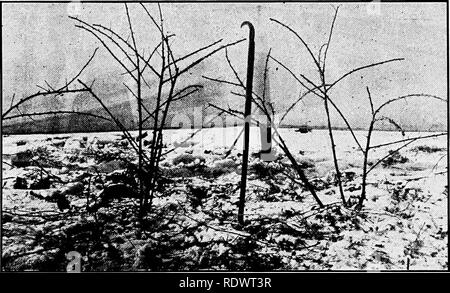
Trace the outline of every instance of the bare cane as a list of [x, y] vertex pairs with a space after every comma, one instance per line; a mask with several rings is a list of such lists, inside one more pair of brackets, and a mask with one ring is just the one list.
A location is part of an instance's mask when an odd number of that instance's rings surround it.
[[243, 157], [241, 179], [241, 186], [238, 210], [238, 222], [241, 227], [245, 226], [244, 225], [244, 215], [245, 201], [246, 185], [248, 164], [249, 146], [250, 125], [251, 113], [252, 92], [253, 78], [254, 65], [255, 43], [254, 41], [255, 33], [253, 25], [249, 21], [244, 21], [241, 26], [247, 25], [250, 31], [249, 34], [249, 43], [248, 56], [247, 69], [246, 92], [245, 110], [244, 113], [245, 117], [244, 126], [244, 136]]

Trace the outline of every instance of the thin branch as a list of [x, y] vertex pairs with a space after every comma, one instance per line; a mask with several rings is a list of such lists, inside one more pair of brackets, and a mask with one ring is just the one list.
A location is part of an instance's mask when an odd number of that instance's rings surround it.
[[[6, 112], [2, 114], [2, 119], [4, 119], [6, 115], [19, 106], [25, 102], [38, 96], [42, 96], [55, 94], [58, 95], [66, 93], [80, 92], [85, 91], [84, 89], [80, 90], [69, 90], [69, 85], [73, 83], [84, 71], [91, 62], [95, 56], [97, 52], [98, 48], [96, 48], [88, 60], [78, 72], [70, 81], [60, 88], [56, 90], [52, 91], [43, 92], [39, 92], [30, 96], [23, 98], [18, 102], [14, 105], [9, 108]], [[11, 105], [14, 100], [14, 98], [13, 98], [11, 103]]]
[[241, 86], [241, 87], [245, 89], [245, 86], [243, 82], [239, 76], [232, 63], [228, 55], [228, 51], [226, 48], [225, 52], [225, 56], [228, 64], [231, 69], [232, 70], [235, 77], [238, 81]]
[[[215, 108], [223, 112], [233, 116], [242, 120], [245, 118], [241, 117], [242, 116], [244, 115], [239, 115], [235, 113], [237, 111], [235, 110], [228, 109], [228, 110], [213, 104], [209, 103], [208, 102], [208, 106]], [[253, 121], [255, 126], [256, 125], [257, 125], [258, 120], [257, 122], [252, 116], [251, 121]], [[242, 112], [239, 114], [243, 114]], [[237, 112], [239, 112], [238, 110]]]
[[[202, 62], [204, 60], [208, 58], [217, 52], [225, 48], [235, 45], [244, 41], [245, 41], [245, 39], [241, 39], [241, 40], [236, 41], [222, 46], [216, 49], [204, 56], [191, 63], [191, 64], [186, 67], [178, 72], [177, 76], [176, 74], [177, 77], [187, 72], [195, 66]], [[164, 83], [170, 81], [170, 79], [167, 79], [162, 82]]]
[[173, 98], [175, 98], [180, 95], [184, 92], [188, 90], [194, 88], [192, 89], [196, 89], [198, 90], [203, 88], [203, 85], [197, 84], [193, 84], [195, 85], [191, 85], [187, 86], [179, 91], [173, 95]]
[[228, 157], [231, 153], [232, 151], [235, 147], [239, 139], [242, 135], [244, 131], [244, 128], [242, 128], [240, 132], [236, 138], [235, 139], [233, 143], [226, 153], [225, 152], [224, 159]]
[[[131, 21], [129, 11], [128, 6], [125, 2], [124, 4], [125, 8], [127, 17], [128, 25], [129, 23], [129, 28], [131, 35], [132, 40], [134, 48], [134, 51], [137, 53], [137, 47], [135, 38], [134, 34], [134, 30], [133, 30]], [[135, 54], [137, 55], [139, 54]]]
[[160, 3], [159, 2], [157, 3], [160, 19], [161, 34], [164, 35], [164, 24], [162, 11]]
[[221, 40], [216, 41], [213, 43], [206, 46], [200, 48], [186, 55], [175, 60], [174, 60], [167, 65], [165, 66], [170, 66], [188, 58], [196, 54], [213, 46], [223, 41], [223, 39], [219, 39]]
[[79, 89], [67, 90], [59, 89], [55, 91], [41, 92], [39, 92], [29, 96], [22, 99], [10, 108], [4, 113], [2, 115], [2, 120], [4, 120], [8, 118], [6, 117], [12, 110], [17, 109], [22, 104], [27, 101], [39, 96], [56, 95], [58, 95], [70, 93], [87, 92], [89, 90], [83, 89]]
[[117, 125], [124, 134], [130, 144], [137, 153], [139, 153], [139, 151], [135, 141], [129, 132], [124, 126], [116, 117], [104, 103], [93, 91], [92, 89], [79, 79], [78, 78], [78, 82], [82, 85], [83, 85], [86, 90], [87, 91], [99, 102], [102, 107], [108, 114], [111, 118], [113, 122]]
[[188, 96], [193, 94], [194, 93], [199, 91], [201, 89], [197, 88], [193, 90], [188, 92], [189, 93], [184, 94], [180, 96], [175, 97], [174, 95], [172, 98], [172, 102], [180, 100], [187, 97]]
[[388, 154], [380, 159], [367, 170], [366, 174], [370, 173], [373, 169], [381, 163], [388, 158], [392, 156], [400, 150], [404, 148], [416, 140], [410, 140], [410, 141], [398, 148], [393, 151], [388, 153]]
[[332, 83], [331, 84], [328, 88], [328, 90], [332, 88], [339, 82], [346, 77], [358, 71], [372, 67], [373, 67], [384, 64], [397, 61], [401, 61], [405, 59], [403, 58], [393, 58], [395, 59], [391, 59], [384, 61], [378, 62], [356, 68], [346, 73]]
[[155, 67], [151, 66], [149, 60], [147, 60], [140, 54], [136, 51], [130, 43], [118, 34], [113, 30], [102, 25], [98, 24], [96, 24], [90, 25], [76, 18], [71, 17], [71, 18], [79, 21], [105, 36], [115, 44], [126, 56], [133, 65], [135, 67], [138, 65], [133, 61], [129, 55], [129, 53], [124, 50], [122, 46], [119, 45], [117, 41], [116, 41], [109, 35], [97, 28], [100, 28], [109, 32], [121, 41], [136, 54], [138, 55], [140, 60], [141, 59], [144, 63], [144, 64], [150, 68], [155, 75], [159, 77], [158, 72], [153, 68]]
[[[201, 85], [189, 85], [172, 96], [173, 100], [179, 100], [186, 97], [195, 92], [199, 89], [204, 87]], [[155, 119], [155, 113], [160, 110], [164, 105], [165, 107], [168, 102], [167, 100], [162, 103], [154, 110], [150, 114], [148, 111], [149, 116], [144, 119], [143, 119], [142, 123], [146, 122], [148, 119], [153, 118]], [[183, 92], [191, 88], [196, 88], [197, 90], [190, 91], [190, 92], [180, 97], [177, 96], [179, 95]]]
[[292, 29], [292, 28], [285, 24], [275, 19], [271, 18], [269, 19], [274, 22], [286, 28], [294, 34], [301, 42], [305, 47], [311, 56], [314, 61], [314, 62], [319, 69], [320, 67], [320, 66], [318, 62], [308, 45], [299, 34]]
[[266, 86], [268, 71], [268, 64], [271, 52], [271, 47], [268, 52], [266, 57], [264, 70], [263, 83], [264, 84], [262, 96], [262, 100], [265, 101], [266, 101]]
[[321, 61], [321, 57], [323, 48], [328, 45], [326, 42], [324, 45], [323, 43], [319, 49], [318, 58], [318, 62], [320, 65]]
[[12, 108], [15, 98], [15, 94], [16, 95], [14, 92], [11, 99], [10, 108]]
[[106, 117], [86, 112], [72, 111], [47, 111], [45, 112], [24, 113], [16, 115], [14, 115], [4, 118], [3, 119], [3, 120], [7, 120], [24, 117], [39, 116], [51, 115], [64, 114], [73, 114], [89, 116], [105, 120], [112, 122], [112, 120]]
[[[139, 99], [138, 97], [131, 89], [126, 83], [123, 83], [123, 84], [128, 90], [137, 100], [138, 102], [141, 106], [147, 113], [148, 114], [151, 116], [154, 114], [150, 112], [147, 107], [143, 104], [142, 99]], [[141, 122], [144, 123], [144, 122], [145, 121]]]
[[240, 84], [233, 82], [225, 80], [217, 79], [205, 76], [201, 76], [204, 78], [208, 80], [209, 80], [217, 82], [231, 85], [239, 87], [241, 87], [241, 84]]
[[290, 111], [292, 111], [297, 104], [301, 101], [302, 101], [304, 97], [305, 97], [313, 91], [311, 90], [315, 90], [316, 89], [311, 89], [300, 95], [298, 99], [293, 103], [291, 105], [285, 112], [281, 118], [279, 124], [281, 125], [286, 116], [288, 115]]
[[232, 109], [228, 106], [228, 111], [230, 111], [232, 113], [240, 115], [243, 117], [245, 117], [245, 116], [244, 112], [238, 110]]
[[232, 91], [230, 91], [230, 93], [236, 96], [243, 97], [245, 98], [245, 94], [240, 93]]
[[443, 132], [445, 133], [431, 134], [432, 135], [419, 136], [411, 138], [404, 139], [392, 142], [380, 144], [372, 146], [370, 146], [370, 149], [373, 149], [387, 146], [404, 142], [411, 141], [417, 141], [415, 140], [430, 138], [437, 137], [445, 135], [448, 135], [448, 132]]
[[367, 93], [368, 93], [368, 97], [370, 104], [372, 117], [373, 116], [375, 115], [373, 102], [369, 88], [370, 87], [366, 87]]
[[[97, 32], [109, 39], [115, 46], [121, 50], [126, 57], [131, 63], [134, 67], [136, 66], [135, 62], [132, 60], [129, 54], [112, 36], [107, 34], [99, 29], [100, 28], [109, 32], [123, 42], [131, 49], [134, 51], [130, 44], [122, 38], [115, 32], [111, 29], [110, 29], [98, 24], [92, 24], [92, 25], [76, 17], [69, 16], [69, 18], [79, 22], [85, 26], [87, 26], [89, 29]], [[77, 26], [80, 27], [84, 27], [82, 26]]]
[[[298, 78], [296, 74], [291, 71], [293, 70], [290, 69], [280, 61], [275, 58], [276, 57], [270, 56], [270, 58], [281, 66], [293, 76], [296, 81], [300, 83], [305, 89], [323, 99], [324, 97], [315, 92], [314, 93], [314, 89], [310, 89], [300, 78]], [[318, 87], [316, 86], [315, 88], [321, 92], [323, 91]]]
[[[175, 62], [173, 62], [174, 60], [174, 56], [167, 38], [165, 36], [164, 41], [165, 41], [168, 53], [167, 56], [167, 63], [170, 63], [170, 59], [172, 59], [173, 64], [175, 72], [176, 75], [179, 71], [179, 69]], [[171, 66], [170, 65], [165, 67], [168, 68], [169, 72], [170, 80], [174, 80]], [[174, 85], [175, 83], [173, 82], [172, 84]]]
[[[46, 91], [50, 90], [43, 87], [44, 86], [37, 85], [35, 86], [42, 90]], [[12, 106], [12, 103], [11, 104]]]
[[[260, 103], [260, 99], [257, 99], [256, 95], [254, 93], [251, 98], [252, 101], [257, 107], [259, 109], [264, 113], [268, 113], [267, 108], [262, 105], [263, 104], [265, 103], [261, 102]], [[247, 96], [244, 94], [239, 93], [232, 91], [230, 91], [230, 93], [236, 96], [243, 97], [245, 98]]]
[[50, 85], [45, 79], [44, 81], [50, 90], [54, 91], [55, 89], [52, 87]]
[[[303, 87], [307, 89], [308, 93], [312, 93], [321, 98], [322, 99], [324, 99], [324, 97], [315, 92], [316, 89], [323, 93], [323, 90], [320, 89], [320, 86], [315, 85], [315, 84], [303, 75], [302, 76], [305, 80], [313, 86], [313, 88], [310, 88], [303, 83], [289, 68], [282, 63], [270, 55], [271, 59], [272, 59], [288, 71]], [[360, 150], [363, 151], [362, 147], [357, 139], [355, 134], [349, 122], [336, 104], [329, 98], [328, 99], [328, 100], [338, 113], [346, 124], [353, 138], [357, 144]], [[330, 88], [329, 86], [327, 90]]]
[[162, 29], [158, 24], [154, 18], [149, 12], [148, 10], [143, 3], [140, 3], [151, 20], [155, 25], [161, 34], [163, 34], [163, 30]]
[[275, 126], [274, 130], [276, 134], [280, 141], [278, 142], [277, 142], [280, 147], [284, 152], [290, 161], [295, 170], [299, 176], [304, 185], [312, 195], [313, 197], [316, 201], [319, 206], [320, 207], [324, 207], [323, 203], [317, 195], [314, 186], [310, 183], [303, 170], [298, 164], [288, 147], [284, 140], [278, 131], [278, 130]]
[[448, 101], [440, 97], [433, 95], [426, 94], [420, 93], [422, 94], [412, 94], [406, 95], [391, 99], [385, 102], [381, 105], [375, 110], [375, 114], [379, 113], [384, 107], [392, 103], [400, 100], [409, 98], [414, 97], [426, 97], [436, 99], [440, 101], [445, 102], [447, 103]]
[[83, 26], [79, 25], [74, 25], [77, 27], [85, 30], [90, 33], [98, 39], [104, 47], [110, 54], [125, 70], [136, 82], [137, 80], [137, 78], [136, 77], [126, 65], [116, 56], [105, 42], [92, 30]]
[[418, 140], [427, 138], [436, 137], [444, 135], [448, 135], [448, 133], [439, 133], [441, 134], [436, 134], [432, 135], [424, 136], [417, 137], [403, 140], [385, 144], [374, 146], [369, 148], [376, 148], [384, 146], [408, 141], [408, 142], [391, 152], [390, 153], [379, 160], [374, 164], [371, 167], [367, 172], [368, 173], [372, 170], [378, 165], [382, 162], [410, 144]]
[[405, 132], [402, 127], [401, 127], [399, 123], [398, 123], [393, 119], [389, 117], [383, 116], [379, 118], [377, 118], [376, 117], [375, 122], [380, 121], [386, 121], [391, 124], [400, 132], [401, 132], [402, 136], [405, 136]]
[[[155, 47], [152, 51], [147, 59], [148, 60], [144, 60], [144, 66], [141, 71], [141, 75], [144, 72], [148, 65], [150, 65], [150, 61], [154, 54], [160, 46], [161, 46], [162, 42], [158, 42], [160, 43], [156, 46]], [[173, 34], [171, 35], [169, 35], [165, 38], [169, 38], [175, 35]]]
[[[240, 86], [244, 91], [246, 90], [246, 86], [235, 69], [229, 57], [227, 48], [226, 50], [225, 48], [225, 56], [228, 64]], [[252, 101], [260, 110], [264, 112], [266, 110], [264, 106], [264, 103], [262, 99], [258, 94], [253, 91], [252, 92]], [[231, 93], [240, 96], [242, 95], [238, 94], [237, 94], [233, 92]], [[260, 105], [258, 102], [259, 100], [261, 103]], [[218, 80], [216, 81], [220, 82], [222, 81]], [[245, 95], [242, 96], [245, 97]]]
[[[326, 60], [327, 55], [331, 40], [334, 28], [338, 13], [339, 7], [339, 5], [335, 10], [335, 12], [331, 27], [330, 29], [328, 41], [327, 41], [325, 50], [324, 55], [323, 62], [323, 66], [321, 70], [322, 70], [323, 74], [325, 74]], [[320, 64], [319, 67], [320, 69]]]

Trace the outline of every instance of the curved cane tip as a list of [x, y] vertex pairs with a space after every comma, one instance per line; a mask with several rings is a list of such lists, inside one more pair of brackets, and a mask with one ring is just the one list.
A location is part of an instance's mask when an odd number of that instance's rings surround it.
[[250, 29], [253, 29], [253, 27], [252, 23], [248, 21], [244, 21], [241, 25], [241, 28], [246, 25], [249, 26]]

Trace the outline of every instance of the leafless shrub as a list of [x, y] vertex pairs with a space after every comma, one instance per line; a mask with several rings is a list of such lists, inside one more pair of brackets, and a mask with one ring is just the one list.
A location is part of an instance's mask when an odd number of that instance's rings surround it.
[[[93, 36], [132, 80], [133, 85], [122, 84], [137, 101], [138, 131], [138, 137], [143, 137], [143, 126], [145, 122], [152, 121], [151, 139], [147, 145], [149, 153], [144, 150], [144, 144], [142, 139], [136, 140], [129, 131], [112, 111], [104, 102], [99, 93], [94, 87], [95, 80], [90, 83], [83, 81], [80, 77], [84, 70], [90, 63], [99, 49], [97, 48], [81, 70], [63, 86], [56, 89], [47, 83], [48, 88], [40, 87], [42, 90], [15, 103], [13, 98], [10, 108], [2, 114], [2, 121], [16, 118], [72, 114], [88, 116], [107, 121], [118, 127], [122, 132], [128, 144], [136, 153], [138, 160], [137, 176], [139, 184], [139, 195], [140, 219], [149, 210], [160, 178], [159, 169], [160, 162], [165, 154], [162, 150], [164, 144], [163, 135], [171, 105], [175, 102], [188, 97], [202, 88], [202, 84], [192, 84], [179, 88], [178, 82], [193, 68], [221, 50], [244, 41], [241, 40], [221, 45], [222, 39], [178, 57], [169, 40], [175, 36], [168, 34], [165, 28], [162, 10], [158, 4], [159, 19], [155, 19], [144, 4], [139, 4], [149, 21], [157, 30], [156, 44], [152, 44], [152, 51], [146, 56], [143, 50], [149, 44], [140, 44], [137, 40], [130, 9], [127, 4], [124, 4], [129, 34], [129, 38], [121, 35], [111, 28], [98, 24], [91, 24], [81, 19], [69, 16], [75, 22], [77, 27]], [[34, 113], [23, 113], [20, 108], [24, 103], [38, 97], [57, 96], [81, 92], [87, 93], [99, 103], [107, 115], [100, 115], [79, 111], [61, 111], [57, 110]], [[154, 92], [155, 107], [149, 110], [143, 103], [144, 91]], [[81, 87], [73, 87], [76, 82]]]
[[[363, 161], [362, 186], [361, 194], [356, 208], [360, 209], [363, 207], [363, 203], [366, 198], [367, 175], [370, 172], [381, 163], [385, 166], [391, 165], [398, 162], [403, 163], [409, 160], [405, 157], [402, 157], [399, 153], [399, 151], [414, 142], [418, 140], [446, 135], [447, 135], [447, 132], [413, 137], [376, 145], [371, 145], [371, 137], [376, 123], [387, 119], [390, 123], [394, 124], [399, 131], [404, 135], [404, 132], [400, 125], [392, 119], [384, 116], [379, 118], [378, 114], [387, 106], [398, 101], [413, 98], [434, 99], [443, 102], [447, 102], [447, 101], [437, 96], [426, 94], [410, 94], [390, 99], [382, 104], [377, 108], [375, 109], [371, 93], [368, 87], [366, 88], [370, 105], [371, 113], [371, 120], [369, 125], [365, 149], [363, 151], [364, 157]], [[389, 150], [387, 155], [384, 156], [370, 165], [370, 169], [369, 166], [368, 159], [370, 150], [402, 143], [404, 144], [393, 150]]]

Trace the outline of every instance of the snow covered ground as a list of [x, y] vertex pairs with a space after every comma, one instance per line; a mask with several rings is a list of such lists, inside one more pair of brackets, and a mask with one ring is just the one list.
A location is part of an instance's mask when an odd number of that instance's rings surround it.
[[[65, 270], [64, 254], [75, 249], [85, 257], [83, 270], [342, 270], [446, 270], [448, 266], [448, 210], [447, 135], [416, 141], [405, 148], [388, 164], [381, 164], [368, 175], [367, 200], [361, 212], [341, 205], [333, 174], [333, 164], [327, 130], [315, 130], [304, 135], [286, 127], [278, 130], [297, 160], [305, 169], [308, 176], [317, 186], [318, 195], [327, 207], [319, 209], [312, 197], [302, 186], [291, 181], [287, 175], [296, 176], [289, 167], [289, 161], [277, 147], [278, 160], [268, 163], [251, 156], [246, 205], [246, 227], [240, 231], [236, 226], [237, 203], [239, 191], [242, 137], [228, 158], [223, 157], [243, 127], [203, 129], [188, 141], [184, 142], [195, 130], [165, 130], [166, 151], [176, 147], [162, 162], [162, 173], [171, 181], [163, 185], [154, 201], [152, 229], [149, 234], [139, 235], [133, 211], [136, 203], [132, 198], [113, 202], [94, 213], [84, 211], [88, 200], [87, 194], [99, 194], [112, 175], [128, 168], [109, 154], [119, 155], [135, 163], [136, 157], [123, 141], [119, 132], [42, 135], [11, 135], [2, 137], [2, 188], [3, 263], [6, 270]], [[354, 203], [361, 192], [362, 155], [349, 132], [335, 130], [335, 136], [340, 167], [345, 176], [344, 187], [346, 198]], [[372, 145], [428, 134], [408, 132], [403, 136], [398, 132], [374, 131]], [[53, 196], [57, 190], [66, 191], [71, 207], [70, 211], [58, 209], [58, 203], [43, 199]], [[372, 150], [369, 157], [370, 164], [386, 155], [396, 145]], [[258, 152], [260, 131], [252, 126], [250, 140], [251, 152]], [[356, 135], [361, 144], [365, 145], [365, 132], [357, 130]], [[33, 154], [21, 161], [16, 154], [28, 151]], [[192, 155], [193, 161], [182, 162], [186, 155]], [[100, 230], [91, 227], [93, 222]]]

